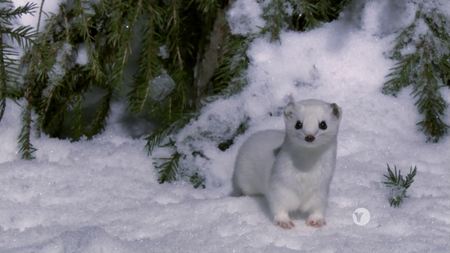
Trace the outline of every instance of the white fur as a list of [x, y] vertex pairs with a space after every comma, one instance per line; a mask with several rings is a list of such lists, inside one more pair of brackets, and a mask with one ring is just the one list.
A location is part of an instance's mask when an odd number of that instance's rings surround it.
[[[289, 217], [289, 212], [299, 210], [309, 214], [307, 225], [318, 227], [325, 225], [324, 214], [328, 196], [329, 186], [335, 168], [337, 144], [337, 135], [342, 114], [342, 110], [337, 105], [318, 100], [311, 99], [293, 103], [289, 103], [284, 110], [284, 117], [287, 131], [268, 130], [255, 133], [246, 140], [240, 149], [236, 160], [233, 181], [234, 190], [236, 195], [264, 195], [267, 199], [274, 218], [274, 223], [284, 228], [292, 228], [294, 224]], [[319, 125], [323, 120], [328, 127], [324, 130], [319, 128]], [[299, 120], [303, 124], [301, 129], [294, 128]]]

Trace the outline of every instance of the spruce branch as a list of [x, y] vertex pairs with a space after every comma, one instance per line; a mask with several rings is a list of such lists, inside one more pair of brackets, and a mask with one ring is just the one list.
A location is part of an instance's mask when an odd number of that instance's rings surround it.
[[194, 188], [198, 188], [200, 187], [204, 189], [205, 188], [205, 184], [204, 184], [206, 179], [197, 172], [196, 172], [189, 176], [189, 181], [193, 186]]
[[78, 95], [74, 97], [75, 103], [75, 104], [72, 109], [72, 115], [70, 123], [70, 128], [72, 135], [72, 140], [75, 141], [81, 140], [80, 139], [83, 133], [83, 129], [82, 110], [82, 99], [83, 99], [82, 95]]
[[32, 32], [33, 28], [29, 26], [20, 26], [16, 28], [4, 27], [0, 27], [0, 33], [5, 35], [5, 36], [10, 38], [12, 42], [16, 42], [19, 46], [27, 47], [30, 43], [32, 43], [34, 39], [34, 35]]
[[[193, 33], [190, 29], [182, 29], [183, 24], [189, 17], [183, 15], [188, 7], [183, 7], [183, 1], [171, 1], [166, 8], [162, 8], [156, 5], [150, 5], [144, 9], [148, 14], [149, 19], [144, 28], [143, 50], [140, 61], [140, 70], [135, 77], [135, 83], [132, 90], [127, 95], [130, 102], [129, 107], [132, 111], [139, 113], [145, 108], [149, 108], [150, 114], [158, 119], [162, 122], [163, 126], [146, 138], [148, 151], [150, 155], [154, 148], [159, 145], [169, 136], [174, 134], [187, 124], [196, 114], [191, 112], [193, 107], [189, 103], [191, 99], [189, 91], [193, 89], [193, 69], [185, 69], [186, 62], [196, 62], [194, 58], [198, 55], [194, 53], [195, 47], [192, 43], [192, 39], [188, 39]], [[151, 88], [152, 80], [165, 72], [175, 81], [175, 87], [172, 92], [163, 99], [157, 101], [153, 99], [154, 95]]]
[[90, 133], [88, 135], [88, 139], [92, 139], [93, 136], [100, 133], [104, 130], [106, 122], [106, 120], [109, 114], [110, 110], [110, 105], [111, 101], [113, 98], [115, 93], [114, 89], [109, 89], [106, 94], [105, 94], [101, 100], [100, 104], [95, 114], [93, 123], [91, 129]]
[[[279, 40], [279, 36], [281, 31], [289, 29], [291, 30], [304, 31], [313, 29], [319, 26], [324, 22], [330, 22], [338, 17], [339, 13], [343, 10], [344, 6], [350, 1], [348, 0], [301, 0], [297, 1], [291, 0], [270, 0], [264, 8], [263, 17], [266, 21], [266, 25], [262, 29], [261, 33], [264, 34], [270, 32], [271, 41]], [[287, 13], [288, 9], [293, 9], [293, 13]]]
[[398, 207], [403, 202], [403, 198], [407, 197], [406, 194], [407, 190], [415, 180], [413, 179], [417, 172], [416, 165], [414, 169], [410, 168], [410, 172], [405, 178], [401, 175], [401, 171], [399, 169], [398, 174], [395, 165], [393, 173], [391, 169], [387, 164], [388, 175], [383, 176], [388, 180], [383, 182], [387, 187], [391, 189], [389, 200], [390, 206]]
[[230, 97], [231, 95], [239, 93], [247, 83], [247, 80], [245, 76], [247, 68], [248, 68], [249, 60], [246, 54], [247, 49], [255, 37], [251, 36], [246, 37], [238, 35], [233, 35], [228, 33], [224, 40], [222, 56], [219, 59], [219, 66], [214, 75], [212, 80], [214, 84], [214, 96], [211, 96], [206, 99], [207, 102], [211, 102], [220, 97]]
[[24, 15], [29, 14], [33, 14], [33, 11], [37, 8], [37, 4], [28, 2], [25, 5], [14, 8], [13, 2], [10, 0], [2, 0], [2, 7], [0, 10], [0, 17], [1, 23], [6, 24], [6, 26], [10, 26], [11, 24], [11, 20], [20, 18]]
[[385, 84], [382, 89], [383, 94], [390, 94], [396, 97], [399, 91], [403, 88], [409, 85], [409, 81], [411, 73], [417, 68], [416, 64], [420, 61], [419, 55], [415, 54], [409, 54], [402, 57], [401, 60], [397, 62], [395, 67], [391, 69], [391, 73], [388, 74], [387, 77], [390, 78]]
[[110, 81], [115, 88], [118, 89], [122, 86], [124, 70], [129, 57], [131, 54], [131, 43], [133, 39], [134, 29], [140, 15], [142, 7], [142, 0], [138, 0], [136, 4], [127, 4], [123, 2], [118, 2], [112, 3], [111, 9], [116, 10], [127, 10], [123, 12], [112, 12], [110, 20], [112, 29], [108, 32], [107, 39], [108, 43], [117, 50], [114, 60], [111, 61], [111, 76]]
[[308, 30], [312, 29], [316, 27], [320, 24], [320, 20], [317, 17], [318, 13], [316, 3], [313, 2], [308, 0], [301, 0], [299, 4], [296, 9], [301, 14], [299, 14], [303, 24], [300, 28], [300, 30]]
[[158, 158], [159, 164], [158, 162], [154, 162], [155, 168], [159, 169], [158, 170], [158, 175], [159, 173], [158, 179], [159, 183], [170, 182], [177, 180], [177, 176], [179, 165], [179, 160], [181, 156], [178, 152], [174, 152], [171, 156], [170, 158]]
[[219, 6], [225, 3], [222, 3], [228, 0], [222, 1], [224, 0], [212, 0], [208, 1], [200, 0], [194, 0], [195, 2], [198, 6], [197, 8], [203, 13], [216, 13], [218, 9], [219, 8], [221, 7]]
[[280, 32], [288, 27], [285, 21], [287, 19], [287, 15], [284, 10], [284, 0], [271, 0], [264, 10], [263, 17], [267, 22], [266, 26], [262, 29], [261, 33], [264, 34], [267, 32], [270, 32], [271, 41], [279, 41]]
[[2, 2], [2, 7], [0, 10], [0, 121], [2, 120], [6, 107], [6, 97], [15, 100], [19, 95], [19, 90], [15, 87], [19, 85], [18, 80], [19, 75], [17, 55], [17, 50], [7, 43], [3, 38], [9, 38], [12, 43], [16, 42], [19, 46], [28, 47], [34, 40], [34, 34], [30, 26], [21, 26], [13, 28], [12, 20], [19, 18], [23, 15], [32, 14], [34, 9], [36, 8], [36, 4], [30, 3], [14, 8], [11, 1], [6, 0]]
[[[416, 17], [413, 23], [401, 31], [396, 38], [394, 47], [389, 53], [391, 58], [397, 61], [395, 66], [387, 76], [388, 80], [384, 84], [382, 90], [383, 94], [389, 94], [395, 96], [405, 87], [411, 85], [413, 89], [411, 94], [416, 100], [415, 105], [423, 118], [417, 125], [430, 142], [437, 142], [448, 133], [449, 127], [443, 119], [448, 106], [442, 96], [440, 89], [444, 87], [449, 82], [450, 72], [450, 65], [449, 61], [450, 55], [450, 20], [436, 8], [425, 10], [422, 4], [416, 12]], [[414, 52], [405, 53], [406, 47], [415, 48]]]
[[153, 6], [152, 4], [149, 4], [143, 9], [144, 15], [147, 19], [142, 30], [143, 35], [141, 43], [142, 45], [142, 49], [141, 56], [139, 60], [139, 70], [134, 77], [134, 81], [131, 85], [131, 90], [127, 93], [128, 109], [133, 113], [138, 114], [142, 112], [148, 103], [151, 96], [150, 91], [151, 93], [150, 86], [151, 82], [154, 77], [158, 76], [162, 67], [161, 59], [158, 55], [160, 48], [163, 44], [156, 32], [157, 27], [164, 23], [162, 15], [163, 10], [157, 6]]
[[322, 22], [330, 22], [338, 17], [340, 13], [349, 1], [350, 0], [301, 0], [299, 1], [290, 1], [294, 9], [292, 20], [294, 29], [300, 31], [305, 31], [313, 29], [321, 25]]
[[[95, 41], [100, 46], [100, 40], [96, 40], [92, 32], [95, 31], [96, 25], [92, 22], [94, 22], [94, 15], [89, 9], [90, 6], [88, 1], [80, 0], [76, 0], [74, 4], [74, 9], [73, 9], [75, 20], [75, 25], [78, 35], [82, 37], [83, 41], [86, 45], [89, 57], [89, 60], [86, 67], [89, 71], [89, 77], [91, 77], [98, 83], [102, 83], [106, 75], [102, 66], [100, 56], [100, 52], [97, 50], [95, 50]], [[100, 10], [109, 10], [104, 5]], [[109, 1], [100, 1], [100, 4], [104, 4]]]
[[21, 131], [18, 138], [19, 144], [19, 152], [21, 155], [22, 159], [31, 160], [35, 158], [32, 154], [37, 150], [33, 146], [30, 139], [31, 139], [32, 117], [31, 93], [30, 89], [27, 89], [26, 94], [27, 99], [26, 104], [22, 107], [22, 111], [21, 118], [22, 126]]
[[190, 120], [197, 116], [197, 114], [195, 113], [187, 113], [183, 115], [177, 120], [176, 120], [164, 127], [162, 127], [155, 131], [149, 136], [144, 139], [147, 141], [146, 147], [148, 150], [149, 155], [151, 155], [154, 148], [157, 146], [161, 145], [162, 141], [167, 137], [174, 133], [175, 133], [190, 122]]
[[10, 82], [12, 78], [7, 72], [8, 72], [7, 68], [11, 66], [9, 65], [13, 62], [5, 56], [5, 51], [6, 47], [3, 43], [3, 39], [1, 35], [0, 36], [0, 121], [1, 121], [5, 111], [6, 106], [7, 90], [8, 82]]

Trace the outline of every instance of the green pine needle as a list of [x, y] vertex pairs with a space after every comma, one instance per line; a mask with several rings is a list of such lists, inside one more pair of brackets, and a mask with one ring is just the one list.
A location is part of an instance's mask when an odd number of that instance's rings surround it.
[[22, 159], [29, 160], [31, 160], [35, 158], [33, 154], [36, 150], [33, 146], [30, 139], [31, 139], [31, 125], [33, 121], [32, 120], [32, 110], [31, 105], [27, 102], [22, 108], [22, 113], [21, 118], [22, 124], [22, 128], [18, 138], [19, 144], [19, 152], [21, 155]]
[[[148, 154], [151, 155], [155, 147], [160, 146], [164, 139], [175, 133], [190, 122], [191, 119], [195, 119], [195, 117], [199, 114], [193, 113], [187, 113], [174, 122], [165, 127], [161, 127], [153, 132], [150, 136], [146, 137], [145, 139], [147, 142], [146, 146], [148, 150]], [[170, 139], [169, 137], [170, 141], [173, 141]]]
[[[415, 106], [423, 118], [417, 125], [424, 134], [429, 142], [437, 142], [448, 133], [449, 127], [443, 119], [446, 118], [445, 112], [448, 106], [443, 97], [441, 90], [449, 81], [450, 75], [450, 29], [448, 17], [442, 14], [438, 8], [425, 10], [422, 4], [416, 12], [416, 18], [413, 23], [401, 31], [395, 40], [395, 44], [390, 53], [391, 58], [397, 61], [395, 67], [391, 68], [390, 73], [387, 75], [388, 79], [384, 84], [382, 90], [383, 94], [390, 94], [395, 96], [405, 87], [411, 85], [413, 89], [411, 95], [416, 99]], [[424, 35], [416, 36], [416, 31], [421, 24], [428, 26], [428, 30]], [[409, 46], [416, 48], [413, 53], [403, 54], [402, 50]]]
[[20, 46], [26, 47], [33, 43], [35, 34], [33, 32], [31, 26], [20, 26], [14, 29], [12, 24], [17, 19], [26, 14], [32, 14], [36, 7], [36, 3], [26, 3], [25, 5], [14, 8], [12, 1], [4, 0], [6, 1], [2, 1], [2, 7], [0, 10], [0, 87], [0, 121], [2, 120], [6, 107], [6, 97], [15, 100], [20, 94], [19, 90], [15, 86], [19, 86], [18, 80], [21, 75], [18, 69], [19, 61], [17, 58], [17, 50], [10, 45], [5, 38], [9, 38], [11, 42], [15, 42]]
[[158, 158], [156, 162], [154, 162], [155, 168], [159, 169], [158, 170], [158, 175], [159, 173], [158, 179], [159, 183], [170, 182], [177, 180], [177, 176], [179, 165], [179, 160], [181, 156], [178, 152], [174, 152], [169, 158]]
[[404, 178], [401, 174], [400, 169], [397, 174], [396, 166], [394, 166], [394, 173], [391, 169], [389, 165], [387, 165], [388, 175], [383, 176], [388, 180], [383, 182], [387, 187], [391, 189], [389, 200], [390, 206], [398, 207], [403, 202], [403, 198], [407, 197], [406, 194], [407, 190], [415, 180], [413, 179], [417, 172], [416, 165], [413, 170], [411, 166], [410, 173]]

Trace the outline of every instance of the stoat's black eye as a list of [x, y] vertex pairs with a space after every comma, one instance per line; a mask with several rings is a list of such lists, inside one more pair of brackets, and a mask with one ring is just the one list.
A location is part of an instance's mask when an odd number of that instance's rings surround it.
[[295, 126], [295, 129], [300, 130], [298, 129], [302, 129], [303, 126], [301, 122], [299, 121], [298, 120]]
[[319, 128], [323, 130], [327, 129], [327, 125], [325, 121], [323, 121], [319, 123]]

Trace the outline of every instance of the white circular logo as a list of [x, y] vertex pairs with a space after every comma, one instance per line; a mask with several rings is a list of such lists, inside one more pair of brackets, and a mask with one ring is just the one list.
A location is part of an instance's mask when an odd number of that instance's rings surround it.
[[367, 225], [370, 220], [370, 213], [367, 209], [363, 208], [357, 208], [353, 213], [353, 220], [355, 223], [356, 224], [362, 226]]

